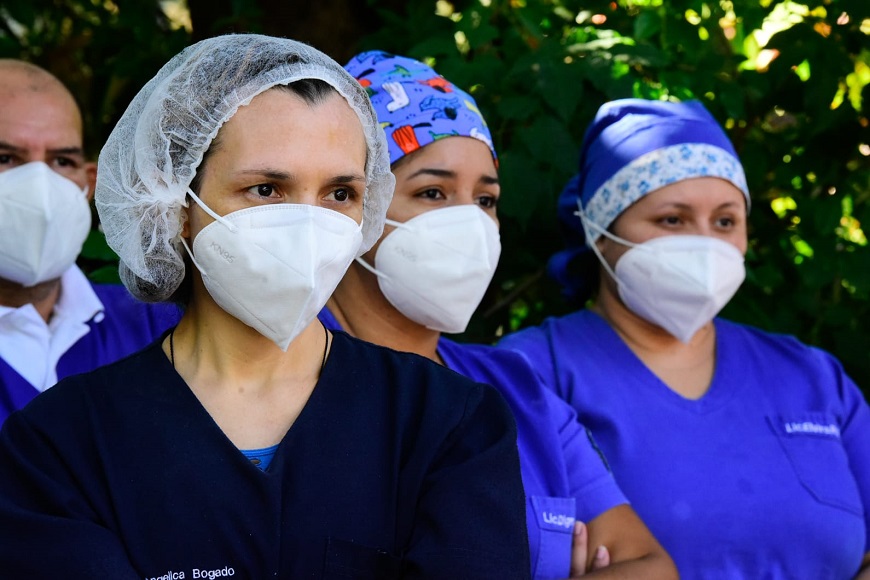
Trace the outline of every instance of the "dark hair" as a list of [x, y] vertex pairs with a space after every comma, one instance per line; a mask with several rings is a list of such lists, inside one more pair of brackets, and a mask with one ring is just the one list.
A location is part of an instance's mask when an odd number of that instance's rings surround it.
[[601, 279], [601, 272], [602, 266], [592, 250], [588, 250], [578, 254], [567, 264], [566, 273], [571, 282], [563, 286], [563, 294], [566, 300], [571, 306], [579, 309], [585, 307], [590, 300], [596, 297]]
[[[286, 85], [277, 85], [267, 90], [279, 90], [291, 93], [299, 97], [308, 105], [320, 105], [330, 96], [339, 94], [335, 88], [327, 82], [320, 79], [311, 78], [298, 80]], [[192, 287], [192, 274], [191, 270], [194, 266], [186, 252], [181, 252], [185, 263], [185, 276], [178, 288], [170, 297], [170, 301], [183, 307], [187, 305], [191, 297]], [[206, 166], [212, 154], [220, 148], [220, 130], [203, 155], [202, 159], [190, 184], [190, 189], [199, 195]]]

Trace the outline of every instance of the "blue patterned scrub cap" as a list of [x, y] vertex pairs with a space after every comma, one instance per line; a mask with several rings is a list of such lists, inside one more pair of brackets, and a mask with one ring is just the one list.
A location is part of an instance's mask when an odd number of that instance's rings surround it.
[[442, 138], [454, 136], [472, 137], [482, 141], [491, 149], [494, 160], [496, 156], [490, 132], [483, 117], [471, 95], [455, 86], [422, 62], [380, 51], [368, 51], [354, 57], [343, 67], [353, 75], [368, 93], [380, 124], [386, 133], [391, 164], [395, 163], [404, 156]]
[[729, 181], [744, 194], [749, 210], [750, 202], [744, 171], [733, 146], [722, 128], [701, 103], [696, 101], [680, 103], [639, 99], [622, 99], [603, 104], [585, 133], [579, 164], [579, 173], [566, 184], [558, 203], [558, 215], [567, 248], [552, 257], [548, 267], [550, 274], [564, 285], [569, 295], [579, 282], [569, 271], [569, 264], [601, 236], [599, 232], [590, 232], [590, 241], [585, 236], [578, 212], [578, 198], [588, 220], [606, 230], [619, 215], [640, 198], [668, 184], [695, 177], [717, 177]]

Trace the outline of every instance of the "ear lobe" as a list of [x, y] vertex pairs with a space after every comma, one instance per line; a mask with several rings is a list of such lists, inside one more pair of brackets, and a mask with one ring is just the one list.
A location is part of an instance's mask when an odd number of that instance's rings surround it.
[[97, 171], [97, 164], [93, 162], [87, 162], [84, 167], [85, 169], [87, 183], [88, 189], [88, 200], [89, 202], [93, 200], [96, 185]]
[[180, 234], [182, 238], [190, 240], [189, 212], [190, 208], [188, 207], [183, 207], [181, 215], [182, 223], [181, 232]]

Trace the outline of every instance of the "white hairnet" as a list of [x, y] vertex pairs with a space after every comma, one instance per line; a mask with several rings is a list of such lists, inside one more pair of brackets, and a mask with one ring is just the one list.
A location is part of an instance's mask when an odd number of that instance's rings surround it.
[[336, 89], [347, 101], [361, 121], [367, 143], [366, 190], [364, 198], [362, 254], [379, 239], [394, 188], [385, 135], [380, 128], [366, 92], [354, 78], [328, 56], [309, 46], [295, 41], [259, 35], [229, 35], [206, 39], [189, 47], [171, 59], [135, 97], [112, 132], [100, 154], [95, 200], [107, 241], [120, 258], [120, 277], [131, 293], [145, 302], [167, 300], [181, 284], [185, 273], [179, 239], [183, 221], [182, 212], [188, 188], [205, 153], [221, 126], [242, 106], [271, 87], [305, 79], [321, 79]]

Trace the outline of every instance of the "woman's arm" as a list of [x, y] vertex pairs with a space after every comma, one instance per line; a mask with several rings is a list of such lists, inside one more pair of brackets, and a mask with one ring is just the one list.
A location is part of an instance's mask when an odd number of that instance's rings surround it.
[[[592, 436], [577, 420], [576, 411], [547, 390], [551, 418], [558, 428], [570, 486], [577, 505], [577, 519], [587, 521], [588, 537], [585, 563], [572, 562], [572, 570], [585, 570], [591, 577], [618, 578], [622, 577], [660, 579], [678, 578], [678, 574], [670, 557], [626, 501], [608, 468], [604, 457], [594, 442]], [[610, 565], [603, 569], [595, 559], [599, 546], [607, 547]], [[573, 556], [579, 553], [576, 549]]]
[[864, 509], [865, 539], [865, 553], [860, 570], [856, 577], [861, 580], [870, 580], [870, 460], [870, 408], [858, 386], [846, 375], [838, 361], [824, 351], [814, 351], [826, 360], [832, 369], [844, 410], [844, 421], [841, 427], [841, 441], [849, 459], [849, 465], [856, 482]]
[[76, 478], [65, 461], [55, 452], [50, 440], [27, 423], [21, 411], [10, 416], [0, 432], [0, 561], [2, 565], [2, 576], [8, 578], [89, 580], [95, 578], [109, 578], [121, 580], [136, 580], [142, 577], [135, 570], [117, 536], [100, 524], [85, 493], [81, 492]]
[[596, 570], [604, 568], [610, 565], [610, 556], [606, 546], [600, 546], [594, 549], [591, 555], [592, 559], [591, 566], [587, 566], [589, 552], [588, 535], [588, 528], [583, 522], [575, 522], [573, 533], [571, 561], [569, 576], [569, 580], [585, 576], [589, 570]]
[[505, 402], [492, 387], [474, 384], [468, 397], [462, 419], [449, 433], [428, 471], [418, 500], [414, 527], [410, 544], [405, 555], [405, 578], [446, 578], [454, 576], [479, 579], [525, 579], [531, 575], [525, 515], [525, 498], [521, 479], [514, 421]]
[[[636, 578], [655, 579], [675, 579], [679, 576], [672, 560], [629, 505], [621, 505], [608, 510], [588, 523], [588, 544], [586, 570], [590, 572], [584, 577], [607, 579]], [[610, 558], [610, 565], [600, 570], [595, 561], [596, 551], [599, 546], [607, 546]]]

